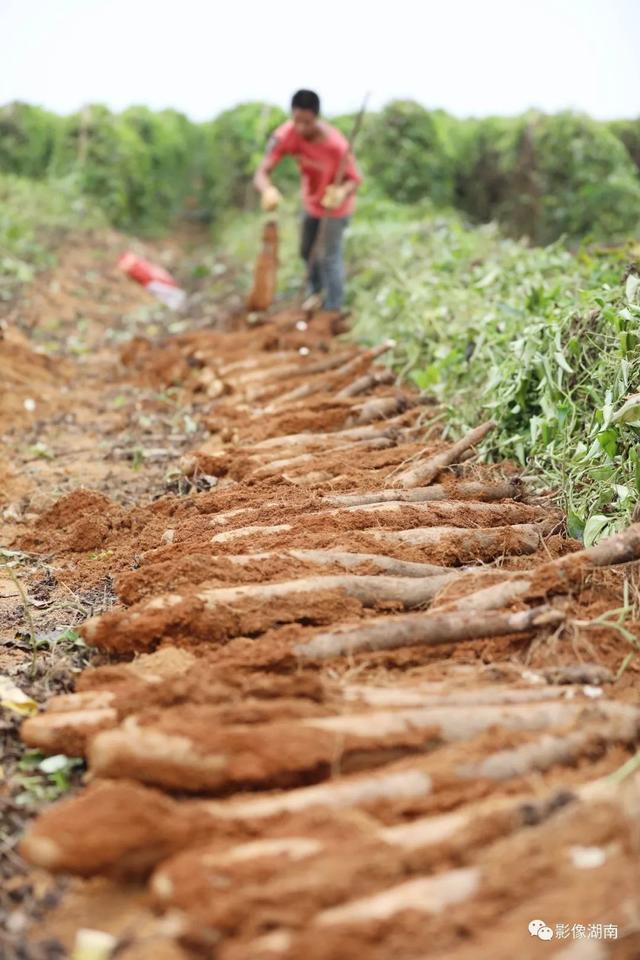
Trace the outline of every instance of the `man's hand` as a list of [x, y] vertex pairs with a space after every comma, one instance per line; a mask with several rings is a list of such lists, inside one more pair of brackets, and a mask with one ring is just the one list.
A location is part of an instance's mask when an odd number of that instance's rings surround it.
[[327, 188], [321, 200], [321, 205], [328, 210], [333, 210], [338, 208], [343, 205], [347, 198], [353, 191], [352, 186], [348, 182], [341, 185], [334, 184], [330, 184]]
[[261, 207], [264, 212], [271, 212], [276, 210], [283, 198], [279, 190], [274, 185], [268, 185], [263, 191], [261, 197]]

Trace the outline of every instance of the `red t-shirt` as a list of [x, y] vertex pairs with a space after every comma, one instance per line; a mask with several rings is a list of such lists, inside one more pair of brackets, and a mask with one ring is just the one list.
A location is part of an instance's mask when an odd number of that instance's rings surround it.
[[353, 212], [355, 205], [355, 197], [352, 193], [339, 208], [328, 211], [320, 203], [327, 187], [334, 181], [342, 158], [349, 153], [345, 166], [343, 180], [352, 180], [359, 184], [363, 180], [351, 154], [346, 138], [337, 129], [326, 123], [321, 124], [325, 139], [313, 142], [304, 139], [296, 130], [294, 123], [290, 120], [283, 124], [275, 131], [269, 146], [267, 156], [267, 171], [272, 170], [284, 155], [294, 155], [297, 159], [301, 176], [302, 198], [305, 210], [313, 217], [341, 217], [348, 216]]

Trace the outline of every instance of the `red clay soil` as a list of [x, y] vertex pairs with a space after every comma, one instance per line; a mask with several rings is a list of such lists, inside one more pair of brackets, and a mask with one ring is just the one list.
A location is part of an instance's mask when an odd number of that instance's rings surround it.
[[[118, 388], [151, 403], [149, 391], [171, 390], [198, 430], [171, 454], [171, 468], [182, 471], [174, 489], [159, 489], [155, 472], [137, 479], [136, 495], [120, 496], [119, 484], [74, 485], [19, 524], [12, 546], [39, 559], [73, 592], [109, 583], [114, 602], [80, 627], [85, 641], [102, 652], [102, 662], [79, 673], [73, 692], [53, 697], [21, 729], [29, 747], [86, 758], [85, 784], [41, 812], [22, 840], [21, 854], [38, 869], [75, 878], [57, 908], [30, 932], [31, 943], [57, 937], [68, 951], [80, 926], [111, 931], [124, 959], [288, 960], [303, 955], [318, 960], [388, 960], [565, 957], [638, 957], [640, 793], [633, 769], [606, 779], [636, 754], [640, 725], [635, 649], [640, 623], [611, 617], [638, 583], [633, 530], [622, 565], [612, 556], [602, 568], [564, 535], [562, 518], [550, 501], [514, 485], [513, 496], [494, 500], [490, 485], [518, 478], [513, 464], [483, 465], [474, 450], [438, 473], [439, 499], [338, 508], [329, 498], [339, 493], [384, 495], [404, 468], [448, 450], [428, 405], [408, 386], [371, 381], [370, 392], [340, 400], [335, 394], [371, 368], [371, 356], [338, 338], [345, 321], [328, 313], [309, 318], [293, 309], [265, 317], [253, 328], [221, 321], [218, 329], [191, 329], [160, 341], [139, 333], [118, 349]], [[301, 659], [300, 646], [326, 633], [393, 623], [409, 612], [421, 618], [418, 642], [319, 660]], [[488, 614], [539, 614], [525, 631], [427, 643], [436, 616], [461, 620], [455, 605], [465, 600], [480, 627]], [[524, 576], [532, 583], [492, 604], [481, 591], [509, 585]], [[529, 934], [528, 923], [539, 917], [552, 930], [550, 943]], [[51, 366], [54, 394], [68, 370]], [[367, 404], [390, 398], [383, 419]], [[481, 483], [473, 499], [464, 494], [467, 479]], [[406, 563], [395, 575], [382, 568], [392, 560]], [[427, 591], [417, 606], [408, 599], [413, 589]]]

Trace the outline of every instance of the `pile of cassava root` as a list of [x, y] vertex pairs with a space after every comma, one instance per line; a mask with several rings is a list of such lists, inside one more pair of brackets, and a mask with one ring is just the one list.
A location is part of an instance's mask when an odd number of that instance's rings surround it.
[[[22, 737], [31, 748], [87, 758], [86, 783], [80, 791], [45, 810], [24, 836], [21, 853], [37, 867], [82, 877], [68, 891], [80, 926], [102, 926], [94, 887], [142, 891], [139, 927], [120, 929], [113, 915], [103, 918], [122, 960], [169, 960], [197, 956], [228, 960], [473, 960], [548, 957], [580, 959], [638, 957], [640, 796], [632, 762], [640, 734], [636, 673], [627, 665], [636, 623], [608, 614], [633, 592], [640, 547], [640, 525], [586, 550], [568, 539], [552, 498], [531, 495], [512, 464], [480, 464], [478, 448], [495, 426], [487, 421], [454, 442], [443, 438], [442, 411], [379, 364], [393, 343], [365, 350], [334, 336], [335, 317], [286, 311], [251, 331], [183, 336], [176, 343], [193, 371], [211, 439], [182, 460], [194, 492], [126, 511], [105, 509], [101, 545], [120, 600], [115, 609], [85, 622], [81, 635], [111, 660], [78, 676], [75, 693], [52, 698], [43, 712], [23, 723]], [[42, 517], [29, 542], [69, 568], [80, 561], [76, 517], [60, 508]], [[538, 916], [548, 924], [616, 925], [616, 939], [539, 941], [527, 927]]]

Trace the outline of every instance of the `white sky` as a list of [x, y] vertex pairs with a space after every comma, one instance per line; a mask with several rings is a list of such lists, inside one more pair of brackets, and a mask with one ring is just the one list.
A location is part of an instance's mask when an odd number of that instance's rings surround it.
[[117, 110], [138, 102], [154, 108], [176, 107], [195, 119], [205, 119], [242, 100], [263, 99], [287, 106], [292, 91], [301, 86], [318, 89], [327, 113], [345, 112], [358, 107], [366, 90], [373, 91], [372, 108], [396, 97], [410, 97], [461, 116], [517, 113], [531, 106], [550, 111], [573, 107], [603, 118], [640, 115], [640, 0], [382, 0], [208, 0], [0, 0], [0, 104], [17, 98], [68, 113], [88, 102], [102, 102]]

